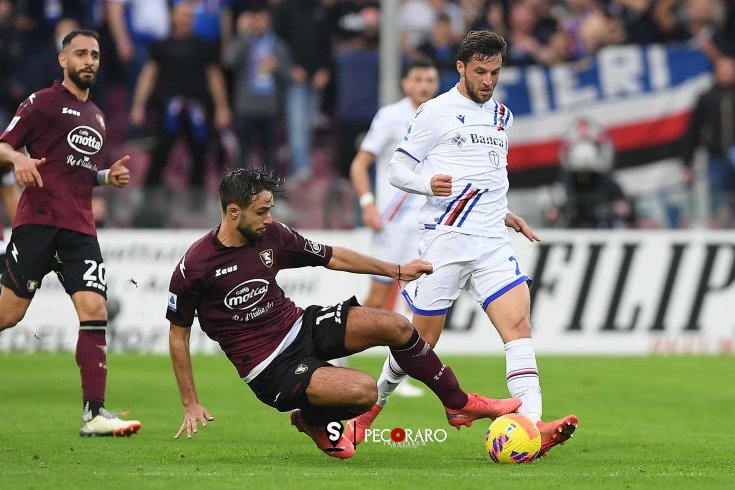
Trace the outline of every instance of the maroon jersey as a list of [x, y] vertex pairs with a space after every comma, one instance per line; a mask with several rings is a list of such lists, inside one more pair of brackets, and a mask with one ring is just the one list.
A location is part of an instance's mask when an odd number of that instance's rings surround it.
[[32, 158], [46, 158], [46, 163], [38, 167], [44, 186], [25, 188], [21, 195], [13, 228], [26, 224], [48, 225], [72, 230], [91, 235], [97, 235], [91, 208], [92, 189], [96, 183], [96, 172], [108, 166], [107, 154], [103, 150], [105, 127], [103, 112], [91, 101], [80, 101], [57, 80], [52, 86], [34, 93], [22, 103], [8, 126], [0, 136], [0, 140], [8, 143], [16, 149], [24, 147]]
[[274, 351], [304, 311], [290, 300], [276, 282], [276, 275], [282, 269], [326, 265], [331, 257], [333, 248], [308, 240], [284, 224], [275, 222], [267, 227], [263, 240], [243, 247], [225, 247], [216, 237], [218, 229], [213, 230], [193, 244], [188, 250], [173, 273], [170, 285], [167, 318], [170, 322], [181, 327], [191, 327], [196, 315], [203, 331], [220, 345], [241, 376], [245, 376]]

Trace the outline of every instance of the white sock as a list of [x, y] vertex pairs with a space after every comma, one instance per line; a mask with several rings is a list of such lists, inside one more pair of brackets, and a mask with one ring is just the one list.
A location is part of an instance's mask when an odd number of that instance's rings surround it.
[[396, 388], [407, 376], [393, 358], [391, 354], [389, 354], [384, 363], [384, 365], [377, 383], [378, 393], [377, 404], [382, 407], [385, 406], [390, 396]]
[[334, 359], [330, 361], [335, 367], [348, 367], [348, 357], [344, 357], [340, 358]]
[[506, 377], [508, 389], [512, 397], [516, 397], [522, 399], [522, 404], [518, 412], [526, 416], [534, 422], [540, 421], [542, 414], [542, 398], [535, 352], [531, 338], [521, 338], [509, 342], [504, 345], [506, 356]]

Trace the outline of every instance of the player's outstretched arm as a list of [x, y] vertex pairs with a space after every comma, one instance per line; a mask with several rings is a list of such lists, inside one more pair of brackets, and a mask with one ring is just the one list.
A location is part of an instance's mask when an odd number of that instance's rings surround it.
[[130, 172], [126, 165], [130, 159], [130, 155], [126, 155], [114, 163], [109, 170], [109, 183], [115, 187], [120, 188], [125, 187], [129, 183], [130, 177]]
[[508, 212], [505, 217], [505, 225], [513, 229], [518, 233], [522, 233], [528, 240], [532, 242], [537, 241], [541, 241], [540, 237], [537, 235], [525, 221], [524, 219], [510, 212]]
[[0, 162], [9, 163], [13, 165], [16, 177], [16, 181], [23, 187], [43, 187], [43, 182], [37, 167], [45, 163], [46, 158], [37, 159], [29, 157], [23, 152], [16, 151], [11, 145], [5, 142], [0, 142]]
[[201, 423], [202, 427], [206, 426], [208, 421], [215, 420], [206, 408], [199, 403], [194, 381], [189, 347], [190, 329], [178, 326], [170, 323], [169, 342], [170, 355], [174, 372], [178, 385], [182, 402], [185, 410], [183, 423], [174, 437], [178, 439], [185, 431], [189, 440], [198, 431], [198, 424]]
[[326, 267], [330, 269], [355, 273], [379, 275], [402, 281], [409, 281], [414, 280], [424, 274], [429, 274], [434, 271], [432, 265], [428, 262], [418, 259], [414, 259], [404, 264], [397, 264], [383, 261], [343, 247], [333, 247], [332, 256]]

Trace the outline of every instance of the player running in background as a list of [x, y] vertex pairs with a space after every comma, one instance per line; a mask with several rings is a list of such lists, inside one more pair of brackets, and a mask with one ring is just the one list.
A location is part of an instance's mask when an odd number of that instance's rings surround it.
[[[0, 195], [1, 208], [4, 209], [9, 222], [12, 223], [16, 213], [20, 193], [18, 188], [12, 168], [6, 167], [0, 167]], [[7, 243], [4, 234], [4, 228], [3, 221], [0, 217], [0, 274], [1, 276], [5, 268], [5, 254]]]
[[450, 424], [456, 428], [480, 418], [493, 418], [517, 409], [521, 402], [517, 399], [494, 400], [462, 391], [451, 369], [443, 364], [406, 318], [396, 313], [360, 306], [353, 297], [332, 306], [297, 307], [284, 293], [276, 281], [277, 273], [282, 269], [316, 266], [355, 273], [384, 275], [399, 280], [410, 281], [432, 271], [431, 263], [415, 259], [400, 265], [383, 261], [346, 249], [312, 242], [284, 224], [272, 221], [271, 213], [276, 197], [283, 189], [283, 181], [274, 177], [272, 172], [246, 168], [229, 172], [220, 183], [219, 195], [223, 214], [220, 225], [192, 245], [176, 267], [171, 278], [167, 315], [170, 325], [170, 354], [184, 409], [184, 420], [175, 437], [186, 433], [189, 438], [214, 418], [199, 401], [195, 387], [189, 348], [191, 327], [196, 316], [203, 331], [219, 344], [242, 378], [262, 402], [281, 411], [291, 410], [291, 424], [312, 438], [317, 447], [330, 456], [345, 459], [354, 455], [354, 445], [343, 435], [333, 444], [327, 436], [326, 423], [347, 419], [368, 410], [376, 401], [376, 381], [371, 375], [352, 369], [332, 366], [326, 361], [359, 352], [374, 346], [389, 346], [396, 363], [411, 376], [424, 382], [442, 401]]
[[[542, 437], [541, 455], [571, 437], [578, 423], [577, 416], [570, 415], [550, 423], [542, 422], [542, 399], [535, 352], [531, 338], [529, 278], [523, 271], [511, 247], [507, 231], [508, 226], [532, 241], [540, 240], [525, 221], [508, 210], [507, 192], [509, 187], [507, 169], [508, 133], [513, 121], [511, 110], [492, 98], [506, 54], [506, 43], [502, 37], [490, 31], [473, 31], [468, 34], [458, 48], [456, 65], [461, 79], [454, 88], [421, 106], [390, 162], [389, 177], [391, 183], [402, 190], [427, 196], [420, 215], [419, 249], [421, 258], [434, 264], [434, 274], [420, 278], [406, 287], [403, 294], [414, 313], [412, 323], [432, 346], [436, 345], [443, 328], [447, 311], [465, 286], [484, 310], [503, 341], [506, 357], [506, 380], [511, 395], [524, 401], [519, 411], [538, 424]], [[405, 374], [393, 357], [388, 356], [378, 382], [378, 403], [369, 411], [348, 424], [348, 430], [357, 427], [354, 438], [358, 443]]]
[[8, 126], [0, 136], [0, 162], [13, 165], [18, 183], [24, 187], [13, 224], [13, 232], [7, 248], [0, 300], [0, 331], [15, 326], [24, 316], [45, 275], [54, 270], [72, 301], [80, 323], [75, 359], [80, 369], [83, 401], [81, 436], [131, 435], [139, 430], [141, 422], [123, 420], [104, 408], [107, 372], [106, 359], [106, 327], [107, 323], [105, 270], [97, 237], [91, 204], [93, 187], [100, 184], [124, 187], [129, 182], [128, 155], [106, 169], [110, 159], [104, 147], [105, 123], [103, 113], [89, 98], [89, 91], [95, 82], [100, 61], [99, 37], [95, 31], [75, 30], [64, 38], [58, 59], [63, 71], [63, 80], [32, 94], [22, 103]]
[[[394, 262], [403, 262], [416, 256], [418, 252], [417, 238], [418, 212], [425, 200], [420, 196], [402, 191], [392, 186], [388, 180], [388, 165], [395, 149], [419, 106], [436, 95], [439, 85], [439, 76], [436, 66], [430, 60], [415, 60], [406, 67], [401, 82], [405, 97], [397, 102], [383, 107], [376, 114], [356, 156], [351, 163], [350, 176], [361, 206], [363, 223], [373, 230], [372, 255], [379, 259]], [[392, 310], [398, 290], [396, 282], [381, 276], [374, 276], [364, 306]], [[408, 383], [407, 379], [396, 388], [395, 394], [412, 397], [423, 395], [423, 390]], [[369, 170], [375, 162], [375, 192], [373, 194]]]

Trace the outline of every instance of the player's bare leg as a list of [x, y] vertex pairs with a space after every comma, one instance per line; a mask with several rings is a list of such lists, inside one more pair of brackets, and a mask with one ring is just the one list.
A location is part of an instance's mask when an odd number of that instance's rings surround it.
[[[391, 347], [392, 358], [400, 370], [423, 382], [442, 400], [450, 423], [453, 427], [468, 426], [477, 418], [494, 418], [500, 415], [514, 411], [520, 406], [520, 400], [514, 398], [495, 400], [473, 394], [469, 395], [462, 391], [451, 368], [442, 364], [427, 341], [423, 339], [410, 323], [398, 315], [394, 315], [389, 324], [399, 317], [406, 323], [390, 328], [386, 332], [391, 338], [386, 340], [386, 345]], [[364, 439], [365, 421], [351, 420], [348, 424], [347, 430], [352, 431], [353, 442]], [[365, 318], [366, 322], [361, 326], [382, 324], [377, 318]], [[371, 409], [371, 415], [366, 416], [374, 418], [376, 409]], [[374, 315], [385, 313], [367, 309]], [[350, 348], [346, 337], [346, 346]], [[358, 320], [357, 325], [364, 323]], [[436, 342], [438, 335], [432, 341]], [[406, 341], [403, 345], [396, 345]]]

